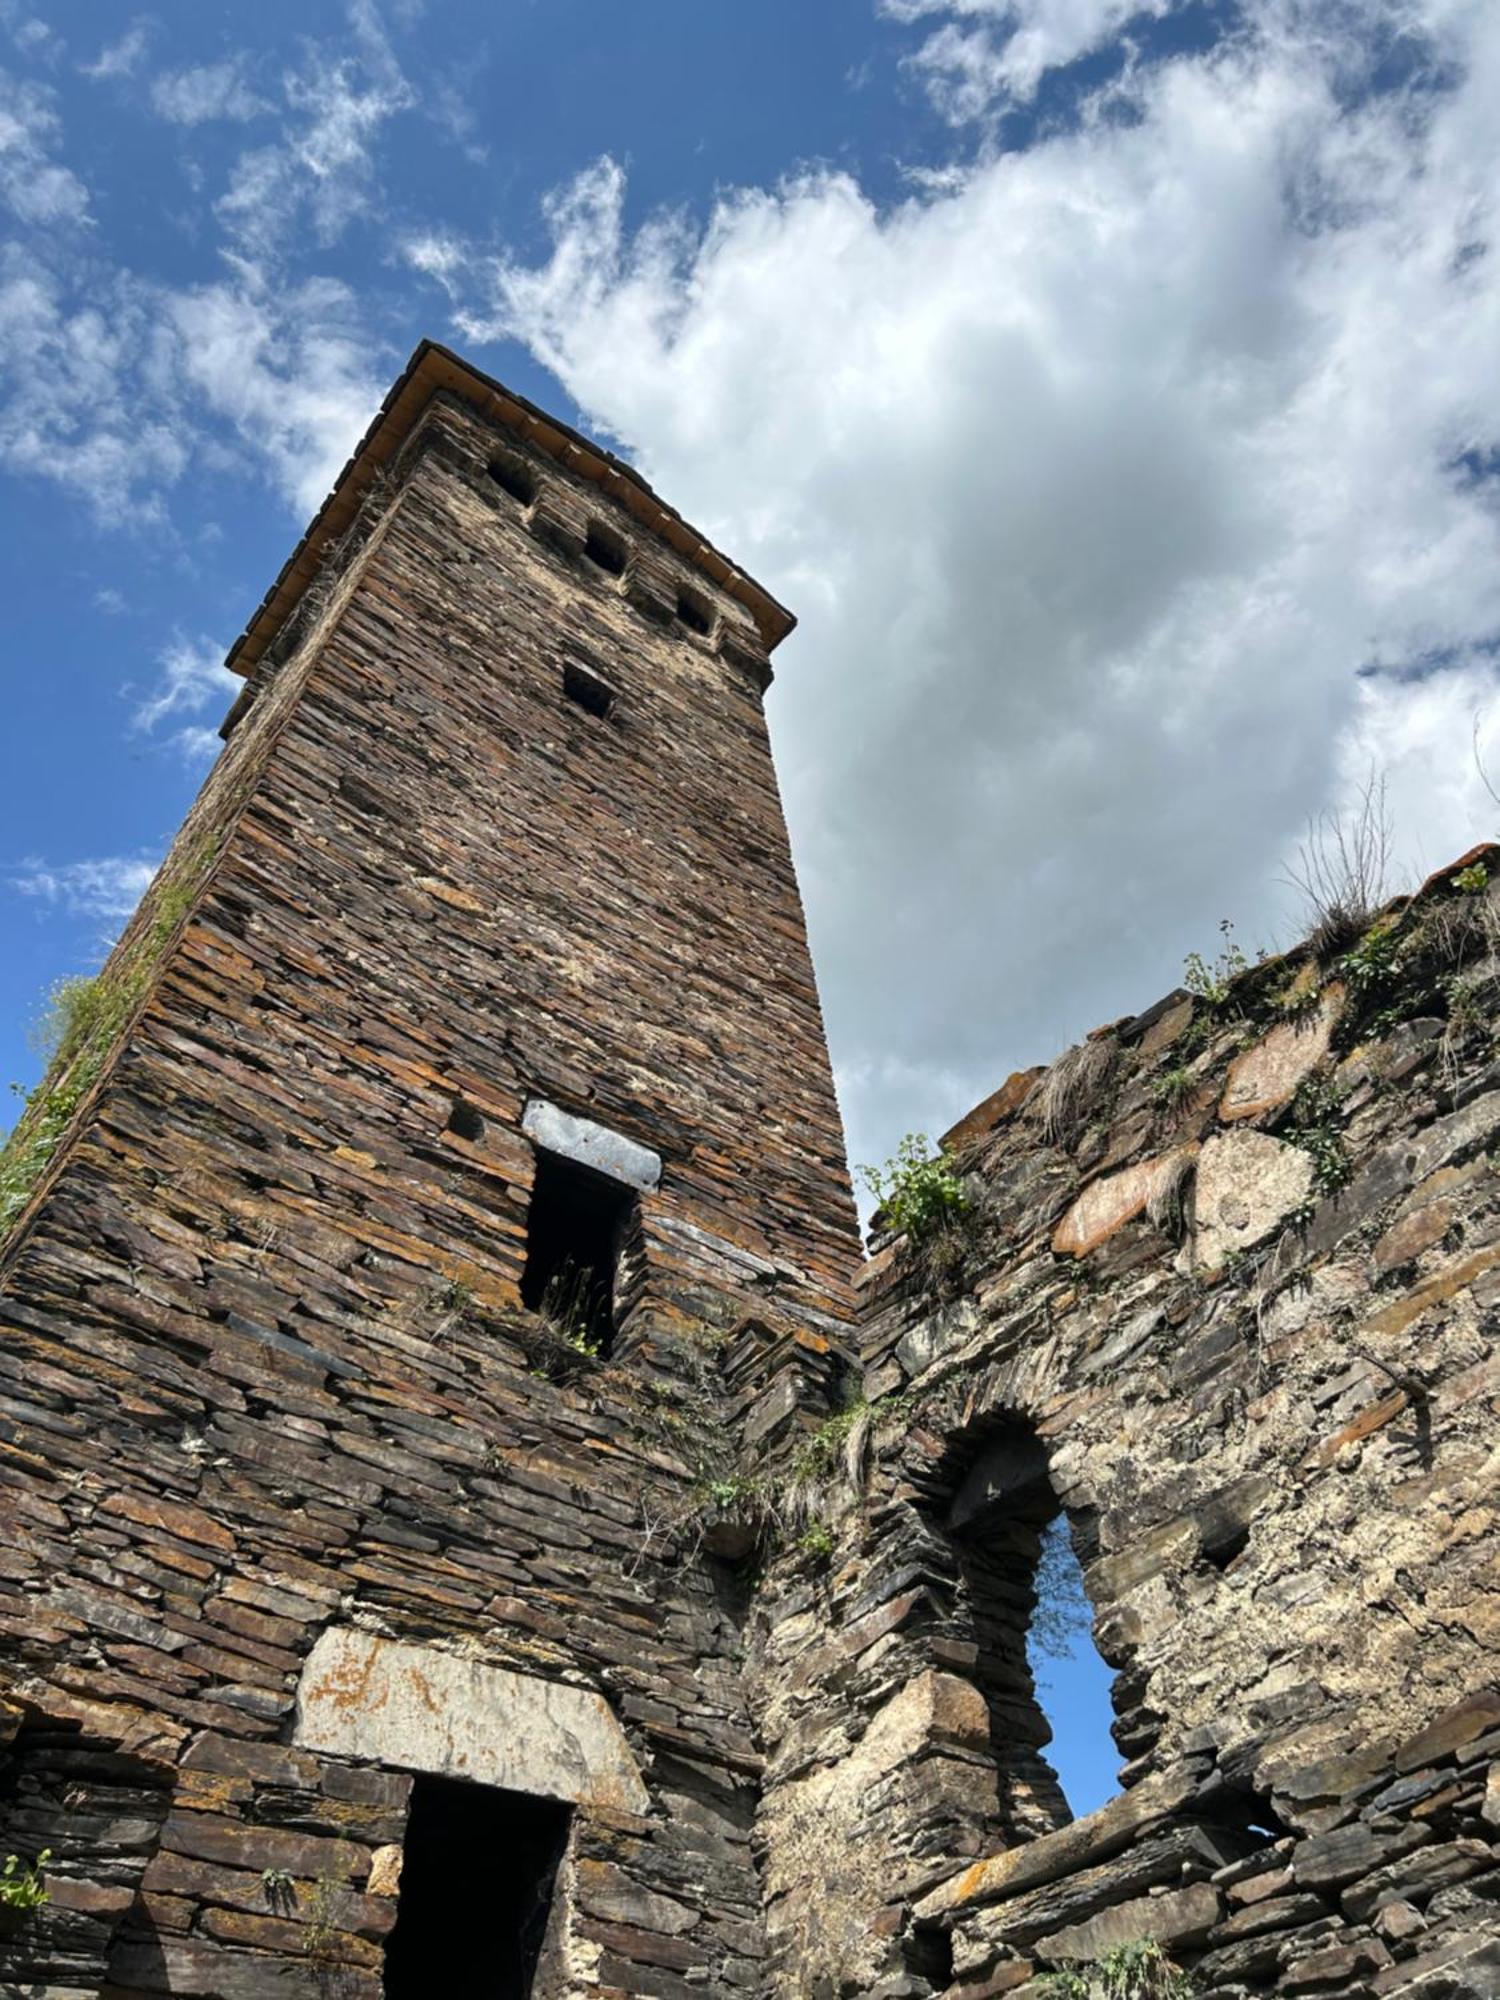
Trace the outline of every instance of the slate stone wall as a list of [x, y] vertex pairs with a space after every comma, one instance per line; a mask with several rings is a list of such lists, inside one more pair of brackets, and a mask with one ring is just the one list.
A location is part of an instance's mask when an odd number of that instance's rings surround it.
[[[537, 461], [530, 504], [487, 475], [499, 437], [466, 406], [440, 400], [262, 668], [165, 875], [106, 976], [148, 972], [135, 1013], [5, 1249], [0, 1316], [0, 1648], [9, 1695], [0, 1852], [52, 1849], [48, 1905], [0, 1941], [0, 1988], [30, 1994], [377, 1995], [411, 1776], [293, 1746], [295, 1688], [318, 1634], [348, 1625], [599, 1692], [622, 1722], [651, 1797], [648, 1811], [579, 1808], [550, 1980], [554, 1991], [672, 1995], [758, 1988], [760, 1898], [748, 1839], [759, 1770], [740, 1673], [743, 1586], [702, 1547], [723, 1525], [708, 1486], [746, 1422], [761, 1435], [828, 1405], [832, 1330], [847, 1316], [859, 1248], [817, 1005], [761, 710], [766, 654], [744, 612], [562, 465]], [[663, 1156], [662, 1186], [643, 1195], [620, 1337], [603, 1365], [518, 1304], [533, 1156], [518, 1127], [531, 1094], [608, 1125]], [[609, 681], [616, 708], [600, 718], [564, 696], [570, 661]], [[603, 522], [627, 557], [620, 576], [583, 555], [590, 522]], [[675, 615], [684, 588], [710, 611], [705, 634]]]
[[[1118, 1944], [1153, 1938], [1211, 1994], [1500, 1993], [1500, 1693], [1496, 1492], [1500, 1458], [1500, 1065], [1496, 1059], [1500, 852], [1485, 848], [1455, 864], [1373, 930], [1251, 970], [1213, 1004], [1183, 992], [1101, 1031], [1050, 1069], [1015, 1077], [948, 1136], [972, 1203], [959, 1226], [922, 1244], [886, 1239], [866, 1270], [865, 1408], [828, 1427], [828, 1450], [802, 1456], [832, 1553], [787, 1555], [762, 1594], [754, 1640], [767, 1771], [762, 1817], [772, 1967], [787, 1995], [1041, 1994], [1045, 1971], [1081, 1970]], [[1025, 1653], [1040, 1527], [1060, 1502], [1084, 1566], [1099, 1647], [1113, 1668], [1122, 1794], [1074, 1826], [1055, 1791]]]

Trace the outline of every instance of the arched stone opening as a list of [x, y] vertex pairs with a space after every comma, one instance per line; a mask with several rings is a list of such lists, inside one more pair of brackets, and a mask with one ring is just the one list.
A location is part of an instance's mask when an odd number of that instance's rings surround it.
[[[997, 1783], [996, 1831], [1005, 1842], [1038, 1837], [1068, 1823], [1074, 1815], [1047, 1750], [1055, 1734], [1037, 1681], [1032, 1643], [1040, 1617], [1055, 1626], [1067, 1622], [1056, 1599], [1039, 1606], [1039, 1589], [1053, 1588], [1068, 1566], [1063, 1549], [1054, 1545], [1043, 1562], [1048, 1536], [1066, 1536], [1066, 1548], [1085, 1568], [1097, 1553], [1097, 1528], [1091, 1509], [1064, 1509], [1053, 1486], [1045, 1446], [1028, 1420], [1007, 1411], [979, 1420], [948, 1442], [934, 1470], [924, 1512], [952, 1555], [954, 1629], [964, 1634], [963, 1666], [986, 1704]], [[1099, 1654], [1115, 1675], [1110, 1694], [1115, 1720], [1086, 1746], [1092, 1762], [1118, 1766], [1120, 1718], [1128, 1708], [1140, 1713], [1131, 1660], [1119, 1651], [1112, 1656]], [[1078, 1646], [1091, 1646], [1087, 1599], [1073, 1622]]]

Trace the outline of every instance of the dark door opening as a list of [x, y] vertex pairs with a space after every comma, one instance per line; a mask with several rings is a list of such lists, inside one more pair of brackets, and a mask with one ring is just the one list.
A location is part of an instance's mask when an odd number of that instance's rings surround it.
[[530, 2000], [557, 1871], [567, 1842], [571, 1809], [562, 1803], [435, 1776], [417, 1776], [412, 1792], [404, 1847], [397, 1920], [385, 1947], [385, 2000], [431, 2000], [432, 1995], [464, 1995], [466, 2000]]
[[522, 1304], [543, 1315], [563, 1338], [573, 1344], [585, 1343], [590, 1353], [607, 1354], [616, 1328], [616, 1273], [636, 1204], [632, 1189], [558, 1155], [539, 1149], [528, 1220], [528, 1253], [522, 1279]]

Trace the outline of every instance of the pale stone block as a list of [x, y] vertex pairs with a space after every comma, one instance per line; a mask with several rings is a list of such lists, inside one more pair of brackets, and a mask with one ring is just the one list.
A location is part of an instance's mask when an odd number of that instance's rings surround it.
[[348, 1628], [331, 1628], [316, 1641], [299, 1681], [293, 1741], [298, 1747], [408, 1770], [462, 1778], [508, 1790], [590, 1806], [646, 1813], [650, 1800], [624, 1733], [603, 1698], [587, 1690], [523, 1676], [433, 1648], [404, 1644]]

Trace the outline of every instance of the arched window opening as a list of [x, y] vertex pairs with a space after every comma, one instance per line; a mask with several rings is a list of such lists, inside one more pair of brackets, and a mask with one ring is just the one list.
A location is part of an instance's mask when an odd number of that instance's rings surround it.
[[1092, 1612], [1066, 1516], [1060, 1509], [1042, 1531], [1035, 1583], [1035, 1603], [1027, 1638], [1027, 1655], [1039, 1709], [1052, 1730], [1047, 1754], [1074, 1817], [1084, 1816], [1106, 1803], [1118, 1790], [1119, 1751], [1113, 1737], [1115, 1675], [1099, 1653], [1092, 1636]]
[[1073, 1535], [1050, 1481], [1045, 1451], [1031, 1426], [1018, 1418], [993, 1420], [965, 1439], [953, 1457], [944, 1527], [956, 1560], [963, 1602], [959, 1608], [973, 1635], [975, 1681], [989, 1709], [991, 1744], [999, 1776], [999, 1817], [1009, 1838], [1036, 1838], [1095, 1808], [1117, 1792], [1120, 1753], [1110, 1733], [1119, 1687], [1093, 1645], [1091, 1615]]

